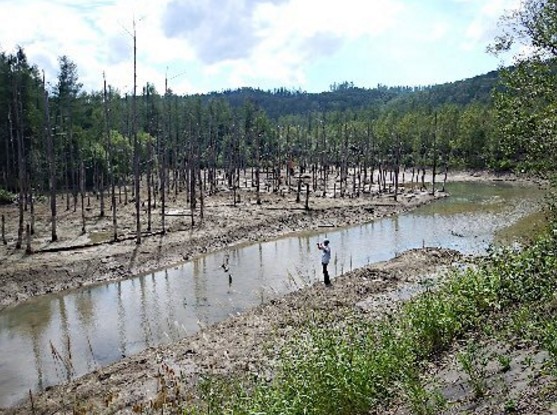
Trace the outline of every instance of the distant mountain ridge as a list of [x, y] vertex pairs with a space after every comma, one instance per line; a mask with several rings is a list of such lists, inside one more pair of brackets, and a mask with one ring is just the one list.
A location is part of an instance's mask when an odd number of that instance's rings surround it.
[[348, 82], [332, 85], [330, 92], [310, 93], [299, 90], [289, 90], [285, 88], [280, 88], [270, 91], [247, 87], [200, 95], [203, 101], [207, 101], [220, 98], [226, 100], [233, 107], [241, 107], [247, 100], [251, 101], [266, 112], [271, 119], [278, 119], [284, 116], [305, 114], [313, 112], [323, 112], [357, 110], [372, 108], [381, 108], [386, 105], [403, 108], [418, 104], [427, 104], [435, 107], [447, 104], [452, 104], [463, 106], [475, 102], [489, 103], [491, 99], [491, 94], [499, 79], [499, 71], [492, 71], [485, 74], [462, 80], [437, 85], [416, 87], [402, 86], [389, 87], [381, 85], [371, 89], [358, 87]]

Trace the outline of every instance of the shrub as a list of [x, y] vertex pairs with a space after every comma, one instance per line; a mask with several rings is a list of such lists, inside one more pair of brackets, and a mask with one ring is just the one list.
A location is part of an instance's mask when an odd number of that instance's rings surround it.
[[6, 190], [0, 188], [0, 205], [12, 204], [15, 199], [15, 195], [12, 193]]

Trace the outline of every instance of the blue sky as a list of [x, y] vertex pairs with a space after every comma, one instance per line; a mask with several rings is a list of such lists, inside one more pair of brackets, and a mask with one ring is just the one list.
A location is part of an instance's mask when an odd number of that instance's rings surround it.
[[0, 50], [12, 52], [18, 44], [26, 51], [29, 61], [44, 70], [49, 81], [55, 84], [58, 71], [58, 56], [66, 55], [77, 64], [79, 77], [87, 91], [101, 89], [103, 71], [109, 84], [129, 93], [133, 80], [133, 45], [131, 33], [136, 19], [138, 54], [138, 84], [153, 83], [159, 92], [163, 92], [165, 75], [169, 77], [169, 86], [177, 93], [201, 93], [245, 86], [267, 89], [283, 87], [314, 92], [326, 91], [335, 82], [349, 81], [360, 87], [374, 87], [378, 85], [428, 85], [464, 79], [496, 69], [503, 62], [485, 52], [497, 33], [497, 23], [502, 13], [518, 6], [518, 0], [90, 0], [0, 0]]

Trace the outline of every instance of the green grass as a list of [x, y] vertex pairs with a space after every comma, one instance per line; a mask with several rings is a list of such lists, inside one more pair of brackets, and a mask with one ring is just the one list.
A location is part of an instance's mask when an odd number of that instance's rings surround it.
[[532, 243], [532, 236], [541, 233], [547, 225], [545, 212], [540, 211], [529, 214], [516, 222], [514, 224], [495, 233], [495, 243], [499, 245], [510, 245], [516, 242], [526, 245]]

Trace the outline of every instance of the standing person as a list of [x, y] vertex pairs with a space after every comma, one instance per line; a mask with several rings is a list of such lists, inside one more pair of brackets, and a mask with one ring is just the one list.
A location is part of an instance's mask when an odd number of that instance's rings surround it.
[[331, 254], [331, 250], [329, 246], [329, 240], [325, 239], [322, 244], [318, 242], [317, 245], [318, 249], [322, 251], [322, 257], [321, 261], [323, 269], [324, 281], [326, 286], [330, 286], [331, 284], [327, 267], [330, 260]]

